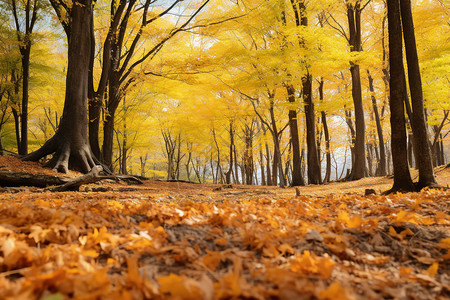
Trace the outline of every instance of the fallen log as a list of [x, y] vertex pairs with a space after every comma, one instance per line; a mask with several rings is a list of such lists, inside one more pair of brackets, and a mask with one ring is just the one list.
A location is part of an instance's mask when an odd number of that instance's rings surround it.
[[89, 184], [108, 179], [117, 181], [121, 180], [126, 182], [129, 184], [143, 184], [142, 181], [132, 176], [101, 175], [100, 173], [105, 171], [101, 165], [97, 165], [92, 168], [90, 172], [82, 176], [75, 178], [59, 177], [59, 176], [39, 174], [31, 174], [23, 172], [4, 171], [0, 171], [0, 186], [7, 187], [13, 187], [30, 186], [43, 188], [47, 191], [57, 192], [58, 191], [69, 191], [78, 190], [81, 185]]
[[38, 174], [31, 174], [23, 172], [0, 171], [0, 186], [8, 187], [31, 186], [39, 187], [44, 188], [48, 186], [57, 185], [61, 185], [66, 183], [73, 179], [69, 178], [50, 175]]

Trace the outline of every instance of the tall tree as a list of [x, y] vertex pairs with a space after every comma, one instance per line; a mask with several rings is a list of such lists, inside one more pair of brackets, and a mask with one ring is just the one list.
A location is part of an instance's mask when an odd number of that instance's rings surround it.
[[[306, 126], [307, 153], [308, 177], [308, 183], [313, 184], [321, 184], [321, 178], [320, 165], [317, 148], [316, 131], [316, 121], [314, 104], [312, 92], [312, 76], [310, 73], [308, 65], [306, 65], [306, 74], [302, 76], [303, 98], [305, 112]], [[305, 1], [298, 1], [298, 2], [291, 0], [294, 11], [297, 26], [308, 27], [308, 20], [306, 12], [306, 5]], [[304, 45], [304, 41], [301, 40], [299, 44]]]
[[427, 186], [432, 186], [437, 184], [434, 176], [433, 165], [425, 118], [422, 85], [414, 29], [410, 0], [400, 0], [401, 19], [403, 28], [403, 35], [405, 43], [405, 48], [408, 71], [408, 77], [412, 106], [411, 125], [413, 133], [413, 139], [414, 147], [416, 151], [419, 174], [418, 189]]
[[[68, 64], [66, 82], [66, 89], [64, 107], [62, 118], [58, 129], [54, 136], [49, 139], [41, 148], [31, 153], [24, 157], [25, 160], [29, 160], [36, 161], [45, 156], [54, 153], [53, 158], [49, 161], [48, 165], [60, 172], [67, 172], [70, 167], [87, 173], [95, 164], [91, 149], [88, 142], [87, 129], [87, 114], [88, 82], [89, 62], [91, 51], [91, 38], [90, 33], [91, 23], [93, 19], [93, 8], [92, 1], [86, 0], [75, 0], [70, 8], [60, 0], [52, 0], [52, 4], [59, 16], [68, 38]], [[68, 19], [62, 17], [62, 10], [66, 11]]]
[[[95, 91], [93, 84], [94, 80], [90, 77], [89, 92], [90, 97], [89, 106], [89, 137], [92, 149], [96, 155], [100, 155], [101, 159], [107, 166], [112, 166], [113, 146], [113, 139], [115, 120], [115, 115], [121, 99], [129, 87], [137, 80], [133, 75], [134, 70], [144, 62], [153, 58], [172, 37], [181, 32], [193, 21], [196, 15], [207, 5], [210, 0], [205, 0], [189, 15], [184, 17], [184, 22], [171, 30], [142, 53], [138, 54], [139, 46], [145, 36], [145, 30], [158, 20], [167, 15], [180, 5], [181, 0], [175, 0], [163, 5], [164, 9], [158, 13], [150, 14], [151, 7], [156, 2], [152, 0], [146, 0], [142, 3], [135, 0], [122, 0], [118, 2], [111, 0], [111, 18], [108, 33], [103, 43], [103, 64], [98, 87]], [[104, 104], [105, 114], [103, 128], [103, 143], [100, 154], [99, 132], [102, 102], [106, 90], [108, 94]], [[135, 13], [140, 13], [140, 23], [136, 28], [129, 18]], [[133, 36], [131, 43], [127, 43], [126, 35]], [[92, 70], [94, 54], [92, 51], [90, 65]], [[91, 36], [93, 39], [93, 31], [91, 27]], [[93, 76], [93, 70], [89, 73]], [[135, 28], [139, 29], [134, 32]]]
[[381, 119], [379, 113], [376, 99], [374, 94], [375, 92], [373, 84], [373, 79], [368, 69], [367, 71], [369, 83], [369, 89], [371, 94], [372, 106], [374, 114], [375, 119], [378, 138], [380, 155], [379, 160], [379, 164], [376, 171], [376, 176], [382, 176], [386, 175], [386, 156], [385, 149], [383, 132], [381, 124]]
[[38, 12], [42, 1], [34, 0], [27, 0], [23, 3], [23, 7], [21, 7], [22, 3], [21, 1], [11, 0], [11, 4], [16, 30], [17, 39], [19, 43], [19, 50], [21, 55], [22, 69], [22, 92], [21, 111], [17, 114], [20, 118], [20, 129], [16, 129], [20, 134], [18, 141], [18, 151], [20, 155], [25, 155], [28, 151], [28, 108], [29, 100], [30, 56], [32, 44], [32, 34], [37, 20]]
[[[365, 177], [366, 162], [365, 151], [365, 127], [363, 103], [362, 99], [361, 84], [360, 68], [358, 64], [354, 62], [351, 62], [350, 70], [352, 77], [352, 95], [355, 112], [355, 141], [354, 150], [355, 158], [352, 162], [352, 170], [350, 175], [350, 179], [355, 180]], [[365, 8], [361, 6], [361, 1], [346, 1], [347, 9], [347, 14], [349, 30], [349, 37], [350, 51], [354, 52], [358, 52], [362, 51], [361, 32], [361, 11]]]
[[[288, 113], [289, 121], [290, 136], [292, 147], [292, 158], [293, 156], [292, 163], [293, 161], [292, 170], [292, 186], [301, 186], [305, 185], [305, 183], [302, 174], [302, 164], [300, 152], [300, 145], [298, 125], [297, 119], [298, 121], [297, 111], [291, 108]], [[295, 88], [291, 85], [287, 85], [286, 87], [288, 95], [288, 101], [291, 103], [295, 103]]]
[[405, 111], [404, 104], [405, 92], [404, 88], [406, 84], [403, 62], [402, 45], [402, 30], [400, 18], [400, 11], [399, 0], [387, 0], [388, 20], [389, 42], [390, 92], [390, 107], [391, 115], [390, 119], [391, 127], [391, 145], [394, 173], [394, 183], [392, 189], [388, 192], [403, 191], [411, 191], [415, 189], [411, 178], [407, 157], [407, 147]]

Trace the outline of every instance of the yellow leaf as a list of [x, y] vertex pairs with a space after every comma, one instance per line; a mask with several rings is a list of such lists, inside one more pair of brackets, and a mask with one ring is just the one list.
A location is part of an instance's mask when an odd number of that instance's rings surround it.
[[390, 226], [389, 230], [389, 234], [394, 237], [398, 238], [398, 239], [402, 240], [407, 236], [411, 236], [415, 234], [408, 228], [399, 233], [397, 233], [395, 229], [391, 226]]
[[429, 276], [433, 278], [437, 273], [439, 266], [438, 262], [434, 262], [427, 270]]
[[348, 227], [351, 228], [358, 228], [361, 226], [362, 222], [362, 220], [360, 216], [356, 216], [350, 217], [346, 211], [340, 211], [338, 215], [338, 219]]
[[319, 257], [312, 253], [312, 254], [308, 251], [304, 251], [304, 253], [298, 256], [292, 261], [290, 266], [290, 270], [297, 273], [310, 274], [308, 273], [319, 274], [322, 279], [326, 280], [330, 278], [334, 269], [335, 263], [331, 258], [325, 257]]
[[83, 252], [82, 250], [82, 255], [94, 258], [98, 257], [98, 255], [99, 255], [97, 251], [93, 250], [84, 250]]

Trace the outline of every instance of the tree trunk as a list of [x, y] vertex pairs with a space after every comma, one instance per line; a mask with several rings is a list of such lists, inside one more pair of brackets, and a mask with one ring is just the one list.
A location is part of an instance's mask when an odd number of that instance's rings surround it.
[[239, 177], [238, 167], [237, 156], [237, 151], [235, 146], [234, 148], [233, 154], [234, 156], [234, 168], [235, 182], [236, 184], [240, 184]]
[[321, 184], [321, 177], [319, 160], [317, 150], [316, 129], [316, 125], [315, 112], [314, 105], [312, 97], [312, 76], [308, 74], [302, 78], [303, 92], [304, 108], [305, 112], [306, 126], [307, 151], [308, 181], [309, 184]]
[[372, 106], [373, 108], [375, 119], [376, 125], [379, 144], [380, 157], [379, 158], [379, 164], [377, 168], [376, 175], [379, 176], [385, 176], [386, 174], [386, 156], [385, 151], [384, 138], [382, 129], [380, 116], [378, 110], [376, 99], [374, 95], [373, 79], [369, 71], [367, 69], [369, 84], [369, 89], [371, 93]]
[[23, 71], [22, 78], [23, 82], [22, 91], [22, 101], [21, 124], [21, 135], [20, 144], [18, 148], [19, 155], [26, 155], [28, 152], [28, 114], [29, 92], [29, 75], [30, 61], [31, 41], [26, 41], [25, 47], [21, 47], [20, 50], [22, 57], [22, 73]]
[[[352, 95], [355, 112], [355, 123], [356, 131], [354, 152], [355, 158], [352, 165], [352, 169], [350, 177], [351, 180], [357, 180], [363, 178], [365, 175], [366, 164], [365, 151], [365, 129], [364, 112], [362, 99], [360, 69], [359, 65], [351, 62], [350, 70], [352, 78]], [[360, 2], [356, 1], [354, 5], [347, 3], [347, 13], [349, 28], [349, 41], [352, 53], [361, 51], [361, 21], [360, 19], [361, 15]]]
[[265, 186], [266, 184], [265, 170], [264, 165], [264, 157], [262, 149], [262, 147], [260, 147], [259, 152], [260, 159], [260, 163], [261, 181], [261, 185]]
[[124, 125], [123, 139], [122, 146], [122, 151], [121, 172], [122, 174], [127, 175], [127, 154], [128, 150], [127, 141], [127, 137], [126, 122]]
[[91, 98], [90, 96], [89, 101], [89, 124], [88, 128], [89, 132], [89, 142], [93, 153], [97, 158], [101, 158], [101, 154], [99, 137], [100, 123], [100, 116], [102, 104], [102, 100], [95, 97]]
[[400, 0], [401, 17], [403, 28], [403, 35], [405, 43], [405, 47], [408, 70], [408, 77], [412, 103], [412, 117], [411, 122], [413, 134], [414, 147], [417, 151], [417, 163], [419, 171], [418, 189], [427, 186], [432, 186], [437, 184], [435, 179], [427, 130], [424, 111], [424, 107], [421, 78], [417, 52], [412, 14], [411, 9], [411, 4], [410, 0]]
[[21, 142], [20, 122], [20, 116], [18, 112], [15, 108], [12, 108], [13, 117], [14, 119], [15, 129], [15, 133], [17, 148], [20, 148]]
[[[291, 108], [288, 113], [289, 119], [289, 125], [292, 150], [293, 163], [292, 168], [292, 186], [304, 186], [305, 184], [302, 174], [301, 170], [302, 168], [300, 150], [300, 144], [298, 127], [297, 116], [297, 111]], [[291, 85], [287, 85], [286, 88], [288, 95], [288, 99], [290, 103], [295, 103], [295, 88]]]
[[269, 96], [270, 98], [270, 106], [269, 111], [270, 113], [272, 130], [271, 130], [274, 146], [273, 168], [272, 171], [272, 185], [276, 185], [278, 178], [279, 182], [279, 186], [283, 188], [285, 187], [285, 181], [282, 162], [280, 144], [280, 134], [278, 131], [274, 111], [274, 94], [271, 93]]
[[59, 128], [53, 137], [48, 140], [40, 149], [24, 157], [25, 160], [29, 160], [36, 161], [43, 157], [52, 153], [55, 153], [48, 165], [61, 172], [67, 172], [69, 168], [78, 169], [87, 174], [95, 164], [93, 156], [88, 142], [87, 131], [87, 113], [88, 81], [89, 61], [91, 45], [89, 30], [93, 17], [92, 1], [83, 0], [76, 0], [72, 6], [70, 18], [70, 31], [68, 47], [68, 67], [67, 71], [65, 100], [63, 113]]
[[245, 139], [244, 161], [244, 166], [246, 182], [247, 185], [252, 185], [253, 183], [253, 173], [254, 169], [253, 154], [253, 121], [252, 119], [252, 123], [249, 127], [246, 123], [244, 131], [245, 135], [244, 139]]
[[444, 148], [443, 137], [441, 133], [440, 138], [441, 136], [439, 144], [440, 152], [439, 165], [444, 165], [446, 163], [445, 156]]
[[[141, 168], [140, 173], [141, 177], [144, 178], [146, 177], [146, 173], [145, 169], [147, 160], [148, 153], [147, 155], [146, 153], [144, 157], [140, 156], [140, 170]], [[188, 180], [189, 182], [189, 177]]]
[[[326, 116], [326, 112], [322, 110], [321, 113], [321, 118], [325, 137], [325, 141], [326, 163], [326, 171], [325, 176], [322, 183], [326, 183], [330, 181], [331, 173], [331, 157], [330, 140], [329, 131]], [[319, 83], [319, 99], [322, 103], [324, 101], [324, 97], [323, 88], [324, 82], [322, 77]]]
[[270, 165], [270, 151], [269, 146], [266, 141], [265, 143], [266, 159], [266, 178], [267, 178], [266, 182], [268, 186], [271, 186], [273, 181], [272, 180], [271, 170]]
[[394, 183], [392, 189], [388, 192], [405, 191], [414, 191], [415, 189], [410, 174], [407, 157], [407, 145], [405, 119], [404, 98], [405, 86], [406, 84], [403, 63], [402, 46], [402, 31], [400, 17], [400, 9], [398, 0], [387, 0], [388, 14], [389, 42], [389, 51], [390, 55], [389, 59], [390, 67], [390, 105], [391, 115], [390, 119], [391, 127], [391, 146], [394, 174]]
[[230, 141], [229, 152], [229, 168], [226, 174], [226, 184], [231, 184], [231, 177], [233, 169], [233, 163], [234, 165], [233, 158], [233, 148], [235, 147], [234, 144], [234, 134], [233, 123], [234, 122], [230, 121], [229, 128]]
[[102, 161], [108, 168], [113, 169], [113, 162], [112, 164], [113, 156], [113, 145], [115, 121], [114, 113], [109, 112], [105, 117], [105, 119], [103, 127], [103, 136], [102, 157]]
[[32, 44], [32, 40], [31, 36], [37, 19], [37, 14], [39, 7], [37, 0], [35, 0], [31, 4], [31, 0], [27, 0], [24, 4], [23, 12], [25, 16], [25, 20], [19, 20], [19, 16], [22, 16], [18, 12], [17, 5], [18, 1], [14, 0], [11, 3], [18, 41], [19, 43], [19, 50], [21, 55], [22, 69], [22, 99], [20, 125], [21, 137], [18, 146], [18, 151], [20, 155], [24, 155], [28, 153], [28, 115], [29, 93], [29, 81], [30, 59], [30, 55]]

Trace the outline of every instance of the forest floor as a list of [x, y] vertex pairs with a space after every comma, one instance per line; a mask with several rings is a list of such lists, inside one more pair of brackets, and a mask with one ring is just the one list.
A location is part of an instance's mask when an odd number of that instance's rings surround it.
[[[145, 181], [143, 185], [129, 185], [106, 181], [81, 187], [80, 192], [50, 192], [37, 188], [2, 188], [0, 194], [0, 299], [152, 299], [420, 299], [450, 299], [450, 191], [427, 190], [417, 193], [379, 195], [392, 186], [392, 179], [379, 177], [350, 182], [296, 188], [285, 188], [235, 185], [231, 186]], [[36, 164], [7, 157], [0, 157], [0, 169], [40, 174], [57, 174]], [[450, 181], [450, 167], [436, 169], [438, 183], [446, 186]], [[373, 189], [376, 194], [365, 196], [365, 189]], [[75, 177], [80, 175], [72, 171], [68, 176]]]

